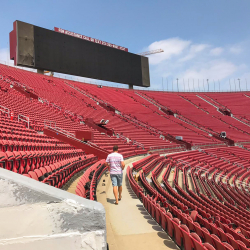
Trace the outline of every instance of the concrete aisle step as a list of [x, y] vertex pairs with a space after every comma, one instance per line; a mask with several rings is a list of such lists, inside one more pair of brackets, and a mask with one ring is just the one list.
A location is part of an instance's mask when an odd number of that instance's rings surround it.
[[188, 183], [189, 185], [189, 189], [193, 191], [194, 193], [195, 191], [194, 186], [191, 178], [188, 174], [187, 176]]
[[[125, 161], [126, 166], [123, 177], [123, 188], [122, 199], [119, 203], [119, 205], [114, 205], [114, 199], [112, 187], [109, 176], [103, 176], [98, 189], [97, 195], [98, 201], [104, 205], [106, 212], [107, 234], [107, 240], [110, 250], [150, 250], [155, 249], [159, 250], [174, 249], [179, 249], [171, 239], [151, 217], [144, 208], [142, 204], [133, 192], [126, 177], [126, 169], [128, 166], [132, 166], [131, 163], [144, 157], [135, 157]], [[105, 186], [102, 186], [104, 178], [105, 180]]]
[[79, 180], [82, 176], [79, 177], [71, 184], [67, 190], [69, 192], [73, 194], [77, 194], [75, 192], [77, 184]]
[[157, 179], [160, 184], [163, 182], [163, 175], [166, 170], [166, 168], [165, 166], [159, 175]]
[[183, 176], [183, 171], [181, 170], [179, 170], [179, 173], [178, 178], [179, 176], [178, 181], [178, 185], [184, 190]]
[[174, 184], [173, 178], [174, 178], [175, 169], [172, 169], [169, 175], [168, 181], [172, 188], [173, 186], [174, 188], [173, 184]]

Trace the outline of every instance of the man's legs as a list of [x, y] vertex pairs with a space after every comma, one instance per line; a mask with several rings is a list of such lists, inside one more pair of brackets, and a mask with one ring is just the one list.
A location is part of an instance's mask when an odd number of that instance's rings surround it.
[[[118, 193], [117, 186], [113, 186], [113, 191], [115, 198], [117, 204], [118, 202]], [[120, 188], [120, 187], [119, 186], [119, 188]]]
[[112, 174], [110, 175], [111, 179], [113, 188], [113, 193], [115, 197], [116, 202], [118, 205], [118, 190], [117, 185], [118, 187], [117, 182], [117, 175]]
[[118, 187], [119, 195], [119, 201], [122, 197], [122, 186], [120, 186]]

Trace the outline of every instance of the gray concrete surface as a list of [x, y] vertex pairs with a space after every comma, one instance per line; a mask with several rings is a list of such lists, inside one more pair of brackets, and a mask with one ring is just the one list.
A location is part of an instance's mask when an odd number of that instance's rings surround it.
[[84, 199], [80, 197], [62, 190], [55, 188], [23, 176], [4, 169], [0, 169], [0, 250], [28, 250], [41, 249], [66, 250], [67, 249], [106, 250], [106, 226], [105, 211], [103, 205], [97, 202]]

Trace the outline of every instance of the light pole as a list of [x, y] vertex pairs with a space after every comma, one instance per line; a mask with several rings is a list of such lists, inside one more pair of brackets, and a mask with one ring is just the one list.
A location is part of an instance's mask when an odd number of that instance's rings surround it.
[[239, 89], [241, 92], [240, 80], [241, 79], [238, 79], [239, 83]]
[[177, 91], [179, 92], [178, 79], [177, 77], [176, 81], [177, 79]]
[[208, 91], [209, 93], [209, 79], [207, 79]]

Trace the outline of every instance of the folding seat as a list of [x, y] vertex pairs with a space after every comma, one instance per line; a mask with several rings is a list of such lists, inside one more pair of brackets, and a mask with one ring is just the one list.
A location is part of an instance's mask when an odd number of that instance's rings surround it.
[[52, 155], [51, 159], [52, 163], [56, 163], [58, 160], [58, 152], [56, 151], [52, 151]]
[[226, 234], [227, 238], [227, 242], [235, 249], [239, 249], [238, 243], [231, 234], [227, 233]]
[[203, 246], [206, 248], [204, 249], [211, 250], [216, 250], [212, 245], [208, 243], [204, 243]]
[[21, 161], [22, 157], [21, 153], [17, 151], [14, 151], [12, 152], [14, 156], [14, 163], [13, 172], [17, 173], [21, 173], [18, 171], [20, 171], [21, 165]]
[[26, 151], [30, 153], [28, 160], [28, 163], [29, 171], [34, 171], [32, 170], [36, 169], [37, 159], [37, 152], [33, 151]]
[[33, 172], [37, 175], [38, 181], [41, 181], [41, 178], [43, 175], [42, 171], [39, 169], [35, 169]]
[[35, 171], [33, 170], [39, 168], [40, 152], [38, 151], [31, 151], [31, 152], [33, 155], [32, 170]]
[[15, 151], [27, 151], [25, 150], [24, 149], [24, 143], [22, 141], [18, 141], [16, 145], [17, 150]]
[[216, 235], [220, 235], [218, 231], [218, 229], [215, 224], [210, 223], [211, 231], [211, 233]]
[[51, 163], [50, 162], [51, 156], [51, 152], [49, 151], [43, 151], [45, 152], [44, 165], [50, 165]]
[[50, 174], [52, 173], [53, 169], [49, 166], [44, 166], [44, 168], [45, 168], [47, 173]]
[[13, 152], [14, 148], [14, 142], [11, 140], [7, 141], [9, 142], [8, 146], [8, 150], [12, 152]]
[[203, 239], [204, 237], [203, 230], [202, 232], [201, 227], [199, 223], [198, 222], [194, 222], [193, 224], [195, 229], [195, 233], [201, 238]]
[[41, 151], [39, 151], [40, 155], [39, 160], [39, 167], [37, 168], [44, 167], [44, 161], [46, 153], [47, 152]]
[[221, 241], [226, 241], [226, 243], [228, 239], [223, 229], [222, 228], [218, 228], [218, 233], [220, 237]]
[[201, 240], [199, 236], [195, 233], [190, 233], [190, 236], [194, 246], [194, 250], [203, 250], [206, 248], [204, 248]]
[[180, 226], [181, 223], [179, 219], [178, 218], [174, 218], [173, 220], [172, 218], [172, 222], [174, 227], [174, 240], [178, 246], [181, 246], [182, 244], [182, 240], [183, 236], [179, 226]]
[[245, 244], [241, 241], [240, 240], [236, 240], [238, 244], [239, 250], [246, 250], [250, 248], [247, 248]]
[[226, 242], [223, 242], [223, 245], [226, 250], [234, 250], [233, 246], [232, 246]]
[[169, 235], [172, 239], [174, 235], [174, 228], [172, 220], [173, 218], [171, 213], [169, 212], [165, 213], [167, 214], [163, 214], [163, 215], [165, 219], [165, 224], [164, 222], [165, 228], [165, 229], [163, 228]]
[[33, 153], [32, 153], [29, 151], [25, 151], [26, 155], [27, 162], [26, 166], [25, 173], [29, 173], [27, 172], [31, 171], [31, 169], [33, 162]]
[[27, 153], [23, 151], [17, 151], [20, 155], [20, 164], [19, 168], [18, 173], [23, 174], [23, 173], [27, 174], [26, 168], [27, 166]]
[[[148, 211], [149, 209], [148, 205], [149, 207], [149, 195], [148, 195], [144, 197], [143, 200], [143, 204], [146, 210]], [[128, 174], [129, 180], [130, 178]], [[80, 181], [81, 181], [81, 180], [80, 179]]]
[[9, 151], [9, 141], [7, 140], [0, 140], [0, 150], [3, 152]]
[[155, 209], [155, 213], [156, 211], [155, 215], [155, 219], [158, 224], [161, 224], [161, 214], [162, 216], [161, 207], [159, 204], [156, 204]]
[[204, 236], [204, 241], [209, 243], [209, 244], [213, 245], [213, 241], [211, 237], [210, 232], [205, 228], [201, 228], [201, 230]]
[[36, 180], [39, 181], [38, 177], [36, 173], [32, 171], [29, 171], [28, 174], [31, 178]]
[[240, 230], [243, 235], [247, 238], [249, 239], [250, 237], [250, 232], [249, 232], [242, 227], [240, 227]]
[[[217, 250], [224, 250], [227, 248], [224, 247], [224, 243], [222, 242], [221, 241], [218, 236], [217, 236], [213, 234], [211, 234], [211, 236], [213, 240], [214, 244], [213, 244]], [[233, 250], [233, 248], [231, 249]]]
[[196, 220], [196, 216], [197, 218], [198, 212], [195, 210], [193, 210], [190, 215], [190, 216], [195, 223]]
[[182, 246], [183, 245], [185, 250], [192, 250], [194, 248], [193, 241], [191, 239], [190, 232], [187, 226], [182, 224], [180, 225], [180, 229], [182, 232], [183, 238], [183, 242]]
[[192, 218], [189, 216], [187, 216], [187, 221], [186, 219], [187, 224], [186, 224], [190, 230], [191, 231], [195, 232], [195, 227], [194, 227]]
[[154, 207], [155, 203], [153, 199], [152, 198], [151, 196], [149, 199], [148, 207], [148, 211], [150, 215], [154, 218], [155, 218], [155, 208]]
[[6, 169], [11, 170], [9, 171], [13, 171], [14, 167], [14, 156], [13, 152], [7, 151], [5, 153], [6, 155], [6, 159], [7, 157], [6, 162]]
[[19, 142], [17, 141], [12, 141], [13, 145], [13, 151], [19, 151]]
[[176, 214], [178, 219], [182, 222], [183, 222], [182, 219], [183, 221], [182, 211], [180, 209], [176, 209]]
[[24, 151], [29, 151], [27, 150], [28, 148], [27, 142], [19, 141], [22, 143], [23, 147], [22, 151], [23, 150]]
[[6, 164], [7, 158], [6, 154], [4, 152], [0, 152], [0, 167], [2, 168], [6, 168]]

